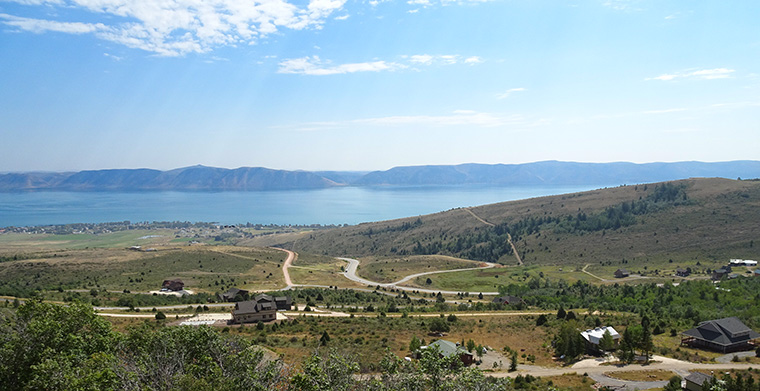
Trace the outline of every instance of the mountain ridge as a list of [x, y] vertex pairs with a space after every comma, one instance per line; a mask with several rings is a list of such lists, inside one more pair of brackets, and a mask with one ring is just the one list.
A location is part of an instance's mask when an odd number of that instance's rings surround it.
[[605, 185], [669, 181], [695, 177], [748, 178], [760, 178], [760, 161], [744, 160], [725, 162], [707, 162], [691, 161], [667, 163], [633, 163], [627, 162], [593, 163], [569, 162], [552, 160], [529, 163], [515, 164], [478, 164], [401, 166], [382, 171], [373, 172], [280, 170], [261, 167], [220, 168], [198, 165], [163, 171], [148, 168], [87, 170], [76, 172], [41, 172], [0, 174], [0, 191], [32, 191], [36, 190], [61, 191], [241, 191], [321, 189], [342, 186], [436, 186], [469, 185], [518, 186], [553, 185]]

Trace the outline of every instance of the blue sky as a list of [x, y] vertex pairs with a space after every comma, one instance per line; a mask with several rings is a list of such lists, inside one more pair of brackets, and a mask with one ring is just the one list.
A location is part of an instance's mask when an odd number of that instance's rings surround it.
[[168, 169], [197, 164], [231, 168], [246, 166], [315, 170], [377, 170], [403, 165], [477, 163], [519, 163], [546, 160], [594, 162], [715, 161], [760, 159], [760, 1], [589, 0], [585, 1], [499, 0], [298, 0], [210, 0], [0, 0], [0, 172], [41, 170], [52, 171], [140, 167]]

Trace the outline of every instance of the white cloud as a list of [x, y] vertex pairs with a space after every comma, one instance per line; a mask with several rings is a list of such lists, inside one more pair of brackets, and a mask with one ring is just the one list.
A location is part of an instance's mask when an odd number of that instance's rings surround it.
[[464, 63], [469, 64], [478, 64], [484, 62], [484, 61], [481, 57], [475, 56], [471, 56], [473, 57], [469, 57], [464, 60]]
[[516, 92], [521, 92], [527, 90], [524, 88], [521, 87], [517, 88], [513, 88], [506, 91], [496, 95], [497, 99], [503, 99], [507, 98], [511, 95]]
[[236, 0], [174, 0], [170, 1], [136, 0], [16, 0], [21, 4], [84, 10], [102, 17], [102, 23], [94, 23], [26, 18], [14, 15], [0, 14], [0, 23], [25, 31], [40, 33], [52, 31], [76, 34], [93, 34], [102, 39], [166, 56], [179, 56], [195, 52], [207, 52], [217, 47], [242, 43], [253, 44], [266, 35], [285, 29], [301, 30], [309, 28], [320, 29], [329, 16], [342, 8], [346, 0], [310, 0], [306, 6], [298, 6], [285, 0], [242, 1]]
[[433, 60], [434, 60], [434, 56], [428, 55], [424, 54], [426, 55], [412, 55], [410, 58], [410, 62], [417, 64], [428, 65], [432, 64]]
[[95, 24], [90, 23], [68, 22], [60, 22], [27, 18], [6, 14], [0, 14], [0, 19], [4, 19], [3, 23], [9, 26], [15, 27], [23, 30], [35, 33], [44, 33], [49, 31], [76, 34], [84, 34], [108, 30], [107, 26], [99, 23]]
[[705, 80], [730, 78], [735, 71], [736, 70], [725, 68], [717, 68], [713, 69], [691, 70], [669, 74], [665, 74], [655, 77], [644, 79], [647, 80], [651, 80], [670, 81], [676, 79], [701, 79]]
[[278, 73], [289, 74], [320, 75], [330, 75], [351, 73], [364, 72], [368, 72], [391, 71], [405, 67], [400, 64], [384, 61], [380, 61], [357, 63], [351, 63], [332, 66], [329, 62], [324, 62], [317, 56], [294, 59], [283, 60], [279, 65]]
[[392, 71], [418, 66], [448, 65], [452, 65], [460, 63], [469, 64], [475, 64], [483, 61], [478, 57], [471, 57], [462, 61], [460, 55], [434, 55], [420, 54], [422, 55], [401, 56], [402, 61], [385, 61], [381, 60], [369, 62], [350, 63], [335, 65], [330, 61], [321, 59], [317, 56], [305, 57], [293, 59], [286, 59], [280, 62], [278, 72], [284, 74], [293, 74], [316, 75], [320, 76], [361, 72], [369, 72]]

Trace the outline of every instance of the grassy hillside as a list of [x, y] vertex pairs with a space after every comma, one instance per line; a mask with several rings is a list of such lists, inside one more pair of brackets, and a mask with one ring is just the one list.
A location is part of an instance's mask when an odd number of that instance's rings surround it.
[[438, 254], [482, 261], [516, 264], [517, 258], [506, 240], [510, 235], [518, 253], [526, 265], [590, 265], [588, 271], [602, 274], [609, 278], [617, 267], [627, 267], [645, 274], [686, 265], [712, 267], [733, 258], [759, 259], [760, 231], [756, 228], [760, 213], [760, 181], [742, 181], [722, 179], [691, 179], [666, 183], [625, 186], [571, 194], [530, 199], [482, 206], [469, 209], [455, 209], [431, 215], [364, 224], [339, 229], [286, 236], [273, 236], [255, 239], [247, 244], [275, 244], [299, 251], [335, 256], [381, 256], [391, 257]]
[[182, 279], [187, 289], [197, 292], [217, 292], [224, 291], [233, 286], [255, 290], [268, 290], [281, 288], [285, 286], [280, 268], [287, 254], [277, 250], [203, 246], [161, 250], [154, 252], [137, 252], [120, 249], [72, 250], [30, 253], [22, 260], [0, 262], [0, 295], [11, 295], [27, 297], [35, 290], [43, 291], [60, 289], [69, 290], [105, 289], [111, 291], [129, 290], [133, 292], [144, 292], [160, 289], [163, 280], [178, 278]]

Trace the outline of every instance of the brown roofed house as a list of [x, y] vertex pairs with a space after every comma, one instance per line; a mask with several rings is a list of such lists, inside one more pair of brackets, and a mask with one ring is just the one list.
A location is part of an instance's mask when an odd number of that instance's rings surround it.
[[515, 305], [524, 304], [524, 300], [518, 297], [509, 295], [504, 295], [506, 296], [500, 296], [493, 299], [492, 302], [495, 303], [503, 304], [508, 305]]
[[625, 269], [619, 269], [614, 272], [614, 276], [617, 278], [624, 278], [629, 276], [631, 274]]
[[236, 288], [232, 288], [226, 292], [219, 295], [220, 299], [227, 302], [242, 301], [248, 298], [249, 291], [241, 289]]
[[162, 290], [177, 291], [183, 290], [184, 288], [184, 283], [179, 279], [174, 279], [172, 280], [164, 280], [162, 284]]

